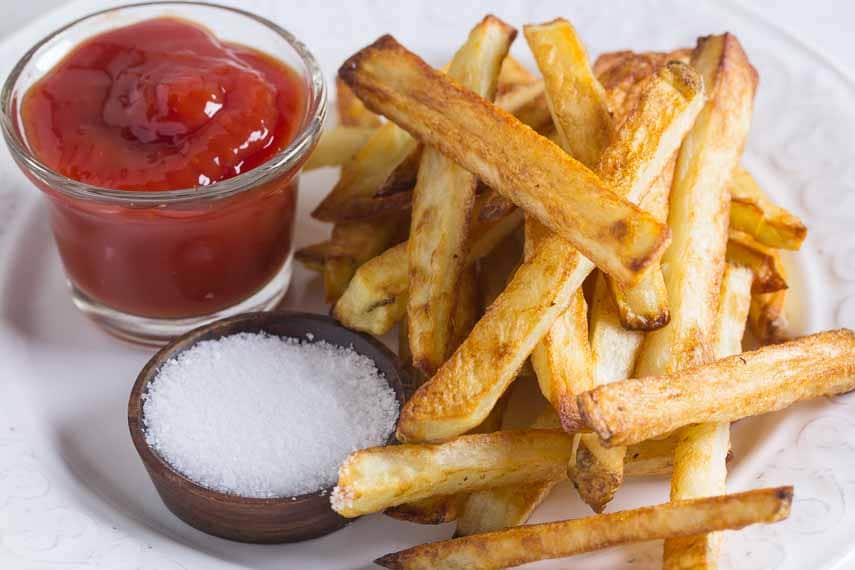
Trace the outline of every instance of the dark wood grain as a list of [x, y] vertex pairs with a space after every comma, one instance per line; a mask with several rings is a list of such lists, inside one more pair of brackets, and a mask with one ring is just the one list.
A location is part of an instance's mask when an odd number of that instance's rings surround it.
[[166, 345], [147, 363], [137, 378], [129, 399], [128, 420], [132, 440], [154, 485], [167, 508], [185, 522], [206, 533], [236, 541], [256, 543], [277, 543], [301, 541], [325, 535], [343, 527], [354, 519], [345, 519], [332, 510], [329, 503], [330, 488], [299, 496], [268, 499], [246, 498], [214, 491], [198, 485], [178, 473], [147, 445], [143, 429], [143, 398], [149, 384], [165, 362], [201, 341], [215, 339], [242, 332], [264, 332], [274, 335], [305, 339], [307, 334], [313, 335], [314, 342], [322, 340], [338, 346], [351, 347], [358, 353], [370, 357], [394, 390], [401, 406], [411, 388], [409, 380], [395, 355], [379, 341], [368, 335], [348, 330], [328, 316], [284, 311], [241, 314], [194, 330]]

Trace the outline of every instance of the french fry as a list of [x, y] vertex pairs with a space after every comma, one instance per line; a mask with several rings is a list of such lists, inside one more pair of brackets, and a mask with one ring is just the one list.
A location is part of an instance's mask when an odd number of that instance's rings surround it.
[[411, 570], [494, 569], [520, 565], [539, 560], [565, 557], [623, 544], [731, 529], [739, 529], [752, 524], [777, 522], [788, 517], [793, 497], [793, 487], [777, 487], [750, 491], [742, 493], [664, 504], [580, 519], [533, 525], [421, 545], [382, 557], [374, 562], [385, 568]]
[[[562, 18], [549, 23], [525, 26], [524, 33], [544, 79], [547, 98], [555, 129], [563, 149], [587, 167], [595, 169], [611, 136], [611, 119], [602, 88], [594, 77], [589, 65], [586, 51], [571, 24]], [[535, 347], [530, 360], [537, 376], [541, 391], [556, 411], [562, 422], [567, 418], [577, 421], [576, 395], [592, 387], [592, 367], [587, 322], [587, 305], [580, 287], [573, 295], [569, 304], [553, 323], [547, 333]], [[545, 239], [560, 239], [547, 230], [536, 220], [530, 217], [526, 220], [526, 256], [529, 260]], [[579, 254], [571, 250], [569, 263], [574, 263]]]
[[662, 435], [689, 424], [707, 422], [732, 422], [742, 418], [780, 410], [798, 401], [843, 393], [855, 389], [855, 333], [846, 329], [829, 331], [766, 347], [668, 375], [632, 379], [601, 386], [581, 395], [579, 405], [586, 425], [594, 430], [607, 446], [627, 445]]
[[690, 62], [691, 49], [679, 49], [671, 52], [653, 52], [639, 53], [624, 51], [603, 54], [594, 62], [594, 73], [606, 91], [607, 97], [615, 125], [619, 126], [635, 108], [646, 86], [646, 82], [670, 61]]
[[388, 508], [384, 511], [385, 515], [403, 521], [426, 525], [435, 525], [447, 523], [457, 520], [467, 496], [465, 495], [437, 496], [429, 497], [425, 499]]
[[[630, 283], [639, 279], [652, 261], [659, 258], [668, 241], [668, 229], [615, 193], [596, 176], [553, 144], [511, 116], [451, 82], [389, 36], [384, 36], [346, 61], [338, 73], [370, 108], [382, 113], [481, 178], [488, 186], [503, 194], [570, 242], [586, 256], [618, 279]], [[588, 207], [596, 202], [597, 208]]]
[[374, 195], [377, 191], [393, 173], [398, 165], [417, 149], [418, 143], [405, 131], [392, 122], [387, 122], [377, 129], [370, 139], [361, 147], [351, 161], [343, 166], [340, 178], [331, 191], [312, 212], [312, 216], [320, 221], [335, 222], [351, 222], [378, 216], [384, 213], [400, 211], [402, 203], [408, 203], [409, 197], [405, 194], [395, 194], [396, 201], [392, 199], [374, 199]]
[[[486, 489], [470, 494], [460, 510], [454, 537], [493, 531], [524, 524], [560, 480], [556, 480]], [[526, 386], [524, 381], [515, 386], [506, 397], [509, 401], [502, 425], [502, 429], [516, 429], [520, 427], [514, 423], [519, 419], [510, 406], [519, 403], [525, 405], [539, 405], [540, 411], [526, 427], [537, 429], [552, 429], [560, 427], [558, 416], [550, 406], [541, 398], [537, 403], [527, 394], [521, 393], [521, 389], [537, 390], [534, 386]]]
[[294, 255], [296, 260], [304, 265], [307, 269], [318, 272], [324, 271], [326, 257], [330, 247], [330, 241], [325, 241], [302, 247], [296, 250]]
[[[610, 292], [604, 275], [600, 273], [597, 277], [591, 302], [590, 321], [590, 347], [593, 366], [592, 386], [602, 385], [631, 376], [644, 336], [642, 332], [627, 330], [622, 326], [618, 309]], [[602, 512], [612, 499], [623, 481], [626, 447], [605, 448], [595, 434], [581, 434], [575, 457], [568, 466], [568, 474], [580, 496], [596, 512]]]
[[356, 272], [344, 292], [333, 307], [333, 316], [348, 328], [377, 335], [385, 334], [406, 315], [407, 271], [407, 247], [405, 242], [391, 248], [362, 265]]
[[358, 99], [344, 81], [336, 78], [336, 105], [339, 124], [346, 127], [371, 128], [376, 128], [381, 125], [381, 121], [379, 117], [365, 108], [364, 104]]
[[765, 194], [748, 171], [740, 166], [734, 170], [730, 185], [731, 202], [730, 219], [730, 227], [748, 234], [761, 243], [769, 247], [794, 250], [799, 250], [808, 232], [801, 220], [786, 210], [773, 203]]
[[513, 90], [517, 86], [521, 84], [530, 84], [536, 82], [536, 78], [519, 60], [508, 54], [502, 62], [499, 77], [499, 83], [497, 95]]
[[671, 319], [668, 325], [651, 333], [646, 337], [636, 369], [637, 376], [669, 373], [690, 366], [710, 361], [712, 357], [709, 337], [714, 319], [725, 260], [729, 201], [727, 186], [730, 174], [738, 162], [749, 126], [757, 75], [734, 36], [726, 34], [699, 39], [691, 64], [703, 75], [708, 92], [705, 106], [681, 147], [671, 190], [669, 224], [675, 238], [661, 262], [669, 267], [666, 282]]
[[[618, 309], [622, 325], [627, 329], [644, 331], [655, 330], [667, 325], [670, 320], [667, 289], [661, 269], [657, 261], [656, 266], [647, 273], [637, 285], [626, 287], [611, 278], [607, 278]], [[670, 191], [676, 164], [675, 156], [653, 183], [641, 201], [640, 206], [661, 221], [667, 221]]]
[[[458, 282], [463, 271], [466, 255], [470, 216], [475, 199], [476, 177], [433, 148], [425, 148], [422, 154], [416, 185], [413, 192], [412, 219], [408, 251], [409, 264], [408, 327], [414, 366], [431, 376], [446, 359], [451, 349], [451, 316], [456, 302]], [[515, 29], [497, 18], [488, 16], [471, 31], [466, 42], [454, 56], [447, 76], [479, 96], [491, 101], [495, 95], [500, 67], [517, 33]]]
[[478, 274], [479, 294], [485, 311], [503, 291], [514, 272], [522, 261], [522, 240], [514, 233], [507, 237], [488, 254], [480, 259], [478, 265]]
[[419, 145], [416, 149], [404, 158], [391, 172], [373, 195], [373, 199], [394, 199], [401, 208], [407, 208], [411, 206], [411, 194], [416, 182], [423, 151], [423, 147]]
[[[753, 295], [749, 312], [749, 328], [756, 339], [763, 344], [780, 342], [786, 339], [787, 322], [785, 308], [787, 289], [772, 293]], [[780, 255], [776, 250], [775, 254]]]
[[[408, 286], [407, 268], [408, 264], [407, 243], [402, 243], [389, 249], [360, 266], [350, 283], [333, 308], [333, 316], [349, 328], [377, 335], [386, 334], [405, 315]], [[472, 227], [473, 240], [470, 246], [466, 264], [470, 264], [487, 254], [522, 223], [522, 212], [515, 211], [505, 218], [489, 222], [480, 222]], [[472, 216], [477, 220], [477, 212]]]
[[[572, 453], [574, 436], [558, 429], [557, 416], [550, 410], [539, 416], [532, 428], [467, 434], [441, 444], [407, 444], [370, 448], [352, 453], [341, 466], [337, 488], [332, 495], [333, 508], [343, 516], [354, 517], [406, 504], [414, 505], [432, 497], [457, 495], [487, 489], [557, 482], [566, 479], [566, 464]], [[629, 448], [627, 456], [628, 471], [638, 476], [660, 473], [669, 462], [665, 455], [673, 450], [673, 443], [645, 442]], [[424, 504], [438, 505], [439, 501]]]
[[474, 492], [468, 496], [462, 508], [458, 513], [457, 524], [454, 536], [459, 537], [500, 530], [523, 524], [530, 518], [534, 511], [546, 498], [559, 481], [557, 480], [501, 487]]
[[[569, 242], [550, 236], [540, 246], [532, 258], [519, 268], [505, 290], [476, 325], [468, 338], [429, 382], [423, 385], [404, 407], [399, 420], [397, 435], [401, 441], [436, 441], [454, 437], [480, 423], [513, 379], [526, 358], [568, 305], [573, 294], [593, 268], [593, 263], [575, 252]], [[600, 169], [621, 193], [635, 200], [660, 172], [679, 144], [703, 104], [700, 82], [697, 76], [683, 64], [673, 64], [663, 69], [651, 85], [635, 114], [626, 121], [604, 153]]]
[[[458, 494], [434, 496], [409, 503], [405, 503], [385, 509], [384, 514], [393, 518], [419, 524], [435, 525], [453, 521], [457, 519], [462, 511], [469, 495], [467, 492]], [[504, 407], [502, 403], [504, 397], [483, 423], [469, 433], [472, 434], [483, 434], [496, 432], [500, 428]]]
[[[343, 165], [341, 178], [330, 193], [311, 214], [321, 221], [338, 222], [349, 222], [370, 219], [387, 213], [409, 208], [411, 201], [411, 190], [414, 185], [421, 155], [418, 144], [401, 129], [391, 122], [376, 129], [373, 134], [356, 152], [352, 159]], [[496, 105], [519, 119], [523, 123], [536, 128], [548, 122], [549, 114], [544, 95], [542, 82], [530, 83], [517, 83], [496, 98]]]
[[603, 150], [610, 141], [612, 124], [603, 88], [595, 78], [589, 66], [587, 53], [574, 28], [567, 20], [560, 18], [548, 23], [537, 25], [525, 25], [524, 32], [526, 39], [544, 79], [548, 103], [555, 128], [562, 143], [562, 148], [577, 160], [591, 169], [596, 168]]
[[356, 271], [363, 263], [384, 251], [394, 240], [403, 222], [399, 215], [388, 217], [366, 222], [357, 222], [335, 225], [325, 254], [324, 281], [326, 302], [333, 303], [344, 293]]
[[543, 82], [538, 82], [518, 84], [508, 91], [498, 93], [495, 100], [495, 106], [515, 116], [519, 121], [535, 130], [539, 131], [550, 124], [550, 115], [545, 96]]
[[577, 395], [593, 387], [593, 369], [590, 346], [588, 340], [587, 306], [581, 287], [575, 291], [567, 308], [554, 322], [547, 333], [531, 354], [531, 362], [537, 376], [541, 391], [555, 409], [563, 425], [578, 425], [580, 418], [576, 402]]
[[729, 239], [727, 245], [726, 256], [728, 263], [748, 268], [754, 273], [754, 279], [751, 291], [756, 294], [768, 293], [788, 289], [780, 257], [774, 250], [757, 242], [746, 233], [731, 229], [729, 233]]
[[349, 162], [358, 151], [375, 133], [376, 128], [358, 127], [346, 127], [340, 126], [324, 131], [317, 145], [303, 167], [304, 172], [324, 167], [341, 166]]
[[[643, 345], [636, 370], [638, 376], [669, 373], [713, 360], [713, 351], [711, 338], [724, 268], [730, 200], [728, 189], [729, 178], [739, 161], [750, 124], [757, 74], [734, 35], [725, 34], [700, 38], [691, 58], [691, 64], [703, 77], [707, 93], [707, 102], [681, 147], [671, 188], [669, 222], [674, 238], [661, 263], [669, 268], [665, 280], [671, 316], [669, 325], [648, 334]], [[679, 567], [681, 559], [690, 554], [678, 544], [666, 542], [664, 567]], [[693, 437], [675, 459], [675, 470], [680, 469], [680, 459], [692, 456], [692, 450], [703, 453], [704, 440]], [[714, 549], [700, 554], [704, 566], [715, 564]]]
[[[621, 477], [635, 477], [665, 475], [672, 473], [674, 461], [674, 452], [679, 439], [673, 435], [666, 438], [649, 440], [627, 447], [622, 457], [623, 467]], [[595, 434], [584, 434], [582, 435], [596, 437]]]
[[[636, 54], [631, 52], [619, 52], [615, 62], [607, 63], [606, 69], [598, 71], [598, 76], [604, 83], [606, 97], [616, 125], [620, 125], [636, 110], [642, 95], [657, 72], [669, 61], [675, 60], [689, 62], [682, 49], [676, 52]], [[636, 286], [624, 287], [610, 278], [609, 281], [624, 327], [633, 330], [655, 330], [667, 324], [670, 318], [667, 300], [667, 290], [658, 262]], [[668, 200], [675, 164], [674, 158], [653, 183], [639, 205], [662, 222], [667, 221], [668, 209]]]
[[480, 316], [481, 301], [476, 268], [474, 265], [469, 265], [462, 272], [458, 285], [458, 292], [454, 309], [451, 315], [451, 322], [449, 342], [452, 351], [456, 349], [468, 335]]
[[335, 511], [346, 517], [354, 517], [436, 495], [450, 495], [498, 486], [553, 480], [563, 476], [564, 466], [572, 450], [572, 438], [560, 430], [520, 430], [485, 434], [465, 435], [443, 444], [406, 444], [361, 450], [351, 454], [341, 466], [337, 486], [332, 494], [331, 503]]
[[[726, 462], [730, 444], [730, 424], [726, 422], [716, 423], [703, 423], [685, 427], [675, 434], [678, 441], [674, 454], [674, 469], [671, 482], [671, 501], [701, 498], [725, 493], [727, 472]], [[722, 280], [720, 299], [713, 330], [714, 356], [718, 359], [740, 353], [751, 296], [751, 285], [753, 277], [749, 270], [728, 264]], [[673, 539], [665, 542], [665, 554], [666, 568], [714, 568], [720, 552], [721, 536], [718, 532]]]

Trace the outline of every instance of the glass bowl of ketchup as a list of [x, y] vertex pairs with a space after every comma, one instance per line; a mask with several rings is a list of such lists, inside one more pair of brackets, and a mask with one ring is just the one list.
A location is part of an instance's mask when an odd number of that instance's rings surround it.
[[76, 306], [111, 333], [133, 341], [156, 345], [205, 323], [238, 313], [268, 309], [280, 302], [290, 281], [293, 231], [300, 169], [320, 137], [326, 110], [326, 93], [321, 70], [312, 55], [292, 34], [266, 19], [237, 9], [195, 2], [158, 2], [117, 7], [81, 18], [43, 39], [22, 57], [3, 86], [0, 107], [3, 133], [16, 163], [47, 199], [52, 229]]

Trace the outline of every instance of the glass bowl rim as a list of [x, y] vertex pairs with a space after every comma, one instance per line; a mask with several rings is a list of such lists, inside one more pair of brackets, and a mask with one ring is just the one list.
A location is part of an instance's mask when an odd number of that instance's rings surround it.
[[[87, 14], [60, 27], [38, 41], [19, 59], [7, 78], [0, 92], [0, 125], [7, 143], [14, 157], [22, 162], [26, 168], [53, 190], [81, 200], [128, 206], [148, 206], [227, 198], [253, 188], [294, 168], [313, 148], [320, 136], [326, 115], [327, 93], [322, 71], [315, 58], [304, 44], [288, 31], [266, 18], [241, 9], [207, 2], [187, 0], [165, 0], [124, 4]], [[47, 166], [34, 155], [18, 134], [16, 124], [18, 111], [13, 109], [13, 93], [23, 70], [41, 48], [68, 30], [96, 17], [120, 10], [159, 6], [183, 6], [209, 8], [224, 11], [253, 20], [272, 31], [282, 39], [296, 52], [305, 68], [305, 76], [310, 85], [307, 95], [307, 109], [300, 129], [288, 145], [263, 163], [248, 171], [207, 186], [159, 191], [131, 191], [95, 186], [68, 177]]]

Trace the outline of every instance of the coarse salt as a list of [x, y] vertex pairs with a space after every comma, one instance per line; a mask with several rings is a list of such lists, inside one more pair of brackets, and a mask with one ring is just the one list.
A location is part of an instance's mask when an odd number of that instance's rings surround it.
[[370, 358], [325, 342], [310, 342], [261, 334], [242, 333], [199, 343], [164, 364], [150, 385], [143, 403], [145, 433], [148, 444], [179, 473], [206, 488], [247, 497], [265, 498], [291, 496], [317, 491], [335, 484], [339, 466], [351, 451], [384, 444], [392, 433], [399, 412], [395, 394]]

